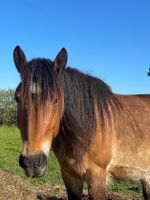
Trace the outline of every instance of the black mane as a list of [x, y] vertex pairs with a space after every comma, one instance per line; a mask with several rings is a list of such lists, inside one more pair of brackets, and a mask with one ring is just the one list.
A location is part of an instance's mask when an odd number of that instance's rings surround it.
[[61, 80], [64, 89], [65, 107], [64, 113], [62, 121], [62, 125], [64, 137], [72, 144], [75, 155], [80, 155], [76, 152], [83, 150], [83, 154], [88, 147], [91, 141], [91, 139], [95, 132], [97, 123], [96, 114], [96, 108], [99, 115], [99, 121], [101, 125], [102, 131], [103, 133], [105, 129], [105, 125], [106, 119], [111, 126], [111, 111], [115, 119], [116, 110], [117, 112], [120, 106], [118, 101], [112, 92], [109, 86], [101, 80], [97, 78], [91, 76], [87, 74], [82, 73], [76, 69], [68, 67], [63, 72], [61, 76]]

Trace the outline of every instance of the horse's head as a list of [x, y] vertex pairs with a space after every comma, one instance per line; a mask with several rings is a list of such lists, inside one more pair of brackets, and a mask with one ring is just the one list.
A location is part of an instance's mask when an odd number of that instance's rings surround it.
[[60, 82], [59, 78], [63, 69], [66, 65], [67, 61], [67, 53], [65, 49], [62, 49], [58, 54], [53, 62], [49, 60], [45, 59], [34, 59], [28, 62], [25, 55], [19, 46], [17, 46], [14, 51], [14, 61], [17, 69], [20, 74], [21, 78], [21, 82], [17, 88], [15, 93], [15, 97], [17, 102], [17, 119], [18, 125], [21, 131], [21, 135], [24, 146], [22, 154], [20, 155], [19, 162], [21, 166], [25, 171], [26, 175], [32, 177], [39, 177], [43, 175], [45, 170], [48, 158], [49, 151], [53, 140], [55, 138], [59, 131], [60, 122], [62, 117], [64, 105], [64, 98], [63, 89]]

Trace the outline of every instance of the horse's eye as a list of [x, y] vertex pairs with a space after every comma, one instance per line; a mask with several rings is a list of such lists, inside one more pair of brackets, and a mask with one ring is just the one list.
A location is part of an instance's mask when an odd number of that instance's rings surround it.
[[58, 99], [56, 97], [53, 101], [53, 104], [57, 104], [58, 103]]
[[34, 92], [33, 94], [32, 92], [32, 100], [34, 100], [35, 96]]
[[17, 103], [20, 103], [20, 100], [18, 96], [15, 96], [14, 98]]

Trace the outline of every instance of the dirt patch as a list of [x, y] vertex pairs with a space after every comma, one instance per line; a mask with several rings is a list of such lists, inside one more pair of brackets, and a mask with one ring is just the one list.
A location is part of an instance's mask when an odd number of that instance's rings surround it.
[[[54, 190], [51, 188], [50, 190], [45, 193], [46, 194], [42, 193], [41, 194], [39, 193], [37, 197], [38, 197], [39, 200], [67, 200], [66, 193], [62, 190], [56, 191], [58, 190]], [[114, 192], [109, 192], [107, 195], [106, 200], [141, 200], [144, 198], [140, 197], [134, 195], [130, 195]], [[88, 200], [88, 195], [83, 195], [83, 199], [82, 197], [83, 200]], [[54, 195], [51, 194], [51, 191], [52, 189], [54, 193]]]
[[[32, 186], [31, 188], [27, 182], [23, 181], [17, 177], [4, 171], [0, 170], [0, 200], [47, 200], [67, 200], [66, 195], [65, 188], [62, 186], [51, 186], [47, 184], [45, 184], [38, 186]], [[142, 200], [143, 198], [132, 195], [130, 195], [114, 192], [108, 192], [106, 200]], [[87, 200], [88, 199], [87, 192], [85, 189], [84, 193], [83, 200]]]
[[24, 182], [17, 177], [14, 176], [6, 172], [2, 171], [0, 171], [0, 200], [8, 200], [6, 199], [13, 200], [23, 200], [27, 199], [30, 200], [30, 199], [34, 200], [36, 196], [36, 192], [34, 191], [31, 192], [31, 188]]

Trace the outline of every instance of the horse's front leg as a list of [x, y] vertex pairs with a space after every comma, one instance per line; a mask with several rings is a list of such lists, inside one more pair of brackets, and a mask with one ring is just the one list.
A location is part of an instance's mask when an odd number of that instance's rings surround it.
[[61, 168], [62, 177], [65, 184], [68, 196], [68, 200], [81, 200], [82, 198], [83, 182], [81, 178], [76, 175], [68, 173], [68, 172], [62, 169]]
[[87, 180], [89, 195], [89, 199], [92, 200], [103, 200], [105, 199], [105, 195], [106, 179], [106, 173], [104, 169], [97, 167], [99, 168], [94, 168], [88, 171], [87, 176]]
[[141, 180], [143, 188], [143, 195], [145, 200], [150, 200], [150, 176], [146, 178]]

